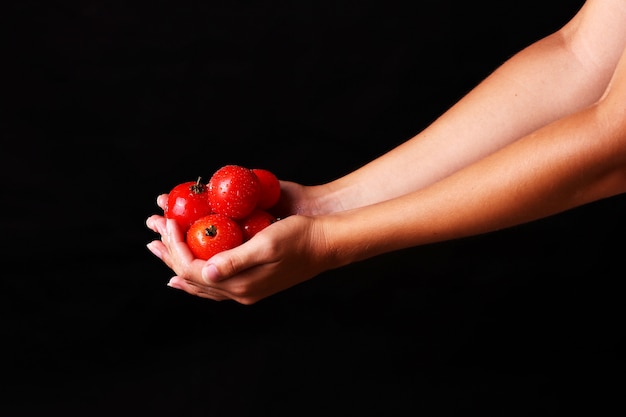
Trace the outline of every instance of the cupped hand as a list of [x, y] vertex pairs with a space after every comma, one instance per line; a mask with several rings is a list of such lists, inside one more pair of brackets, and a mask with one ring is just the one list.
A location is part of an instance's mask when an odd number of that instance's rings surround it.
[[147, 226], [161, 235], [161, 240], [155, 240], [148, 245], [149, 249], [177, 274], [170, 280], [169, 285], [193, 295], [220, 301], [229, 299], [244, 304], [251, 304], [309, 279], [329, 268], [329, 264], [325, 261], [326, 243], [324, 236], [314, 217], [294, 215], [278, 221], [262, 230], [251, 239], [238, 247], [218, 253], [207, 261], [194, 258], [184, 240], [184, 236], [175, 221], [154, 214], [147, 221]]
[[[250, 304], [309, 279], [330, 267], [325, 259], [326, 243], [322, 227], [316, 219], [307, 215], [321, 211], [314, 200], [307, 197], [307, 191], [311, 189], [292, 182], [281, 181], [281, 199], [274, 211], [281, 219], [260, 232], [250, 240], [235, 248], [219, 253], [207, 261], [195, 258], [186, 243], [184, 235], [176, 223], [160, 215], [151, 215], [145, 224], [152, 230], [161, 235], [161, 239], [152, 241], [147, 245], [150, 251], [162, 260], [176, 275], [171, 278], [168, 285], [196, 296], [217, 300], [234, 300], [243, 304]], [[163, 210], [167, 201], [167, 193], [157, 197], [157, 205]]]

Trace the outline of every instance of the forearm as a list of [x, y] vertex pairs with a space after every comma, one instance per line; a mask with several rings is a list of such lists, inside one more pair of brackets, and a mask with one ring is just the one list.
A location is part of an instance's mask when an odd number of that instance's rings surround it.
[[535, 43], [512, 57], [427, 128], [408, 141], [358, 170], [321, 187], [320, 193], [329, 206], [340, 203], [340, 209], [348, 209], [396, 197], [431, 184], [551, 122], [586, 107], [598, 99], [606, 87], [616, 60], [615, 51], [620, 50], [620, 45], [612, 43], [605, 37], [597, 48], [591, 48], [599, 57], [586, 55], [580, 51], [590, 47], [578, 42], [578, 32], [585, 32], [584, 37], [589, 37], [586, 27], [593, 18], [582, 16], [575, 19], [562, 30]]
[[594, 106], [548, 125], [510, 145], [432, 185], [385, 202], [329, 216], [324, 219], [325, 238], [337, 264], [341, 265], [398, 249], [494, 231], [548, 216], [599, 199], [626, 192], [626, 127], [610, 118], [601, 106]]

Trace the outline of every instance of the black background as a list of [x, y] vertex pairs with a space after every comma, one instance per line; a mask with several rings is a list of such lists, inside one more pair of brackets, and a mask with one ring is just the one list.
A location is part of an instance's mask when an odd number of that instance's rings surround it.
[[309, 184], [324, 182], [345, 174], [417, 133], [514, 52], [565, 24], [583, 2], [579, 0], [507, 2], [477, 1], [331, 1], [327, 2], [175, 1], [140, 2], [87, 0], [70, 2], [15, 1], [4, 16], [10, 45], [5, 54], [4, 128], [1, 150], [3, 260], [1, 297], [3, 346], [2, 415], [158, 416], [449, 415], [554, 415], [583, 408], [595, 410], [617, 404], [619, 390], [610, 377], [621, 378], [622, 357], [615, 352], [622, 327], [621, 282], [626, 200], [623, 195], [507, 231], [396, 252], [333, 271], [251, 306], [202, 300], [165, 286], [172, 273], [144, 247], [155, 235], [145, 227], [145, 219], [157, 210], [155, 197], [180, 182], [208, 175], [228, 162], [270, 169], [282, 178]]

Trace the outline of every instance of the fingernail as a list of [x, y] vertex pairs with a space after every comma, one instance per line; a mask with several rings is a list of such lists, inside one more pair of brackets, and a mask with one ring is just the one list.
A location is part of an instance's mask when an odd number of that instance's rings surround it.
[[213, 264], [209, 264], [205, 266], [204, 266], [202, 270], [202, 277], [205, 282], [205, 283], [210, 284], [219, 281], [220, 277], [220, 275], [215, 265]]
[[152, 253], [160, 259], [162, 259], [162, 255], [160, 251], [154, 247], [154, 242], [151, 242], [146, 245], [146, 246], [150, 251]]
[[180, 290], [182, 289], [178, 283], [176, 277], [174, 277], [170, 279], [170, 280], [167, 284], [167, 286]]

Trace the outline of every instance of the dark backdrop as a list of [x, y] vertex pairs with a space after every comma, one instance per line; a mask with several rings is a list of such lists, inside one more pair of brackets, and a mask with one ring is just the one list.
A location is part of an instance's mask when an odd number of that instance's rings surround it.
[[621, 329], [621, 291], [625, 198], [621, 196], [506, 231], [389, 254], [331, 272], [251, 306], [202, 300], [166, 287], [171, 272], [144, 248], [154, 236], [145, 226], [145, 218], [156, 212], [155, 197], [180, 182], [206, 176], [226, 163], [269, 168], [282, 178], [312, 184], [341, 176], [417, 133], [510, 55], [565, 23], [581, 4], [581, 0], [507, 2], [477, 1], [168, 2], [86, 1], [55, 2], [14, 1], [5, 17], [10, 44], [4, 60], [5, 105], [1, 150], [3, 263], [2, 275], [3, 415], [151, 416], [406, 415], [537, 415], [611, 404], [619, 391], [609, 381], [623, 360], [614, 352]]

